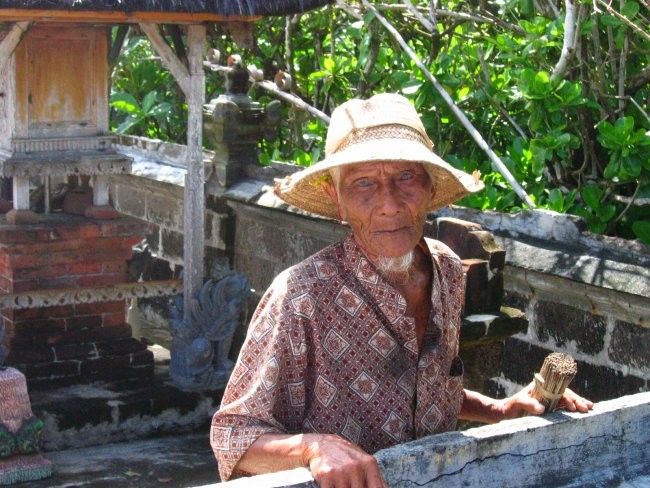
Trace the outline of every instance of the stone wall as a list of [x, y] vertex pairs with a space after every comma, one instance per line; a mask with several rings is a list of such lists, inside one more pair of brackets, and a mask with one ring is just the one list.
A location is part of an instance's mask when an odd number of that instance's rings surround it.
[[[507, 251], [503, 276], [505, 283], [505, 304], [525, 311], [530, 323], [527, 331], [504, 341], [477, 348], [465, 362], [475, 362], [484, 368], [490, 381], [475, 387], [501, 396], [529, 382], [547, 354], [553, 351], [567, 352], [576, 358], [579, 372], [573, 384], [577, 390], [596, 400], [607, 399], [648, 390], [650, 373], [650, 249], [638, 243], [590, 235], [575, 218], [535, 211], [512, 216], [488, 212], [478, 212], [455, 207], [440, 212], [431, 218], [458, 218], [474, 222], [493, 232], [499, 245]], [[267, 191], [272, 181], [265, 172], [282, 174], [288, 170], [280, 164], [266, 170], [249, 169], [249, 178], [224, 191], [209, 178], [207, 185], [206, 240], [207, 270], [213, 257], [227, 255], [236, 271], [247, 275], [258, 299], [278, 272], [346, 234], [347, 230], [337, 223], [303, 214], [281, 203]], [[134, 158], [132, 175], [113, 177], [111, 191], [113, 203], [119, 211], [150, 221], [156, 228], [149, 242], [157, 255], [175, 265], [182, 265], [182, 210], [184, 169], [177, 162], [182, 154], [183, 147], [141, 141], [127, 149]], [[433, 221], [427, 228], [428, 236], [437, 237], [438, 226]], [[205, 174], [211, 175], [209, 162]], [[162, 166], [151, 161], [167, 162]]]
[[[646, 487], [650, 481], [650, 452], [646, 447], [650, 439], [650, 430], [646, 427], [650, 419], [650, 392], [598, 403], [589, 414], [559, 412], [543, 417], [527, 417], [463, 431], [435, 435], [380, 451], [375, 455], [389, 486], [402, 488], [417, 487], [453, 488], [461, 486], [480, 486], [484, 488], [499, 488], [508, 486], [533, 487]], [[219, 484], [206, 485], [201, 488], [241, 488], [245, 487], [268, 488], [274, 487], [313, 488], [317, 486], [306, 467], [293, 470], [241, 479]]]

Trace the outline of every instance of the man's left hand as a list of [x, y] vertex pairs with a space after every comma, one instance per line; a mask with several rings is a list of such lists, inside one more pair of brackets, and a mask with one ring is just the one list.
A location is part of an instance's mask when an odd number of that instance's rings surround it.
[[[502, 415], [504, 419], [518, 418], [526, 414], [539, 415], [544, 413], [545, 409], [543, 405], [535, 398], [532, 395], [534, 384], [532, 381], [529, 385], [514, 395], [502, 400]], [[593, 408], [593, 402], [584, 398], [567, 388], [559, 402], [556, 409], [564, 408], [570, 411], [576, 411], [585, 413]]]

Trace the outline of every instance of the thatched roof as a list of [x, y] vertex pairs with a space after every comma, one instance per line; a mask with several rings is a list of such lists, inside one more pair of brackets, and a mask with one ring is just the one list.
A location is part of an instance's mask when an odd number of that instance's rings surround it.
[[155, 12], [193, 14], [206, 13], [230, 16], [281, 15], [303, 12], [332, 2], [335, 0], [0, 0], [0, 8], [13, 9], [88, 11]]

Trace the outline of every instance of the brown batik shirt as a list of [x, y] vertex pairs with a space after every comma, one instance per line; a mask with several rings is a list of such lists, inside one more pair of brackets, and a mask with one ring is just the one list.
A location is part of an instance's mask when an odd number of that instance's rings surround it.
[[422, 348], [419, 355], [414, 320], [405, 316], [406, 304], [405, 298], [384, 280], [364, 255], [351, 236], [328, 247], [279, 275], [262, 298], [249, 327], [247, 338], [224, 394], [222, 404], [212, 421], [211, 441], [223, 480], [229, 479], [236, 464], [253, 442], [264, 433], [335, 433], [358, 445], [368, 453], [430, 434], [453, 430], [462, 404], [462, 363], [457, 356], [464, 287], [460, 260], [447, 247], [437, 241], [425, 240], [433, 262], [432, 309]]

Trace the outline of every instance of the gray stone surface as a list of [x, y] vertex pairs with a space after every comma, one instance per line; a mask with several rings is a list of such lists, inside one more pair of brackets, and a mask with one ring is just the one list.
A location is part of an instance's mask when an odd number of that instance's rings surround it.
[[[484, 488], [500, 488], [508, 486], [529, 487], [617, 487], [642, 486], [650, 475], [650, 451], [646, 448], [650, 439], [650, 393], [643, 393], [596, 404], [588, 414], [558, 412], [542, 417], [527, 417], [462, 431], [436, 435], [380, 451], [376, 455], [389, 486], [403, 488], [416, 487], [455, 488], [461, 486], [480, 486]], [[284, 486], [303, 487], [310, 486], [304, 469], [281, 474], [219, 484], [223, 488], [250, 486], [265, 488]]]
[[606, 328], [606, 317], [589, 313], [567, 305], [546, 301], [538, 301], [535, 306], [537, 336], [541, 341], [546, 342], [552, 339], [559, 348], [571, 341], [575, 341], [575, 346], [577, 350], [586, 354], [598, 354], [604, 347]]

